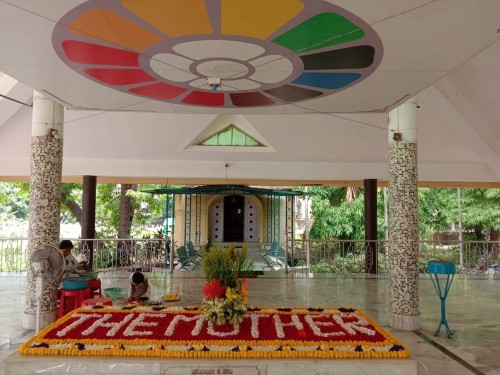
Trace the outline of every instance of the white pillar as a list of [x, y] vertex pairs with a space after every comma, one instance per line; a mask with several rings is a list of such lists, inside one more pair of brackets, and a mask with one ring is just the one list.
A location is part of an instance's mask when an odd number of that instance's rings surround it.
[[[41, 94], [35, 91], [33, 103], [33, 114], [31, 148], [29, 224], [29, 239], [28, 258], [35, 250], [48, 245], [57, 246], [59, 241], [60, 221], [60, 209], [61, 199], [60, 188], [62, 172], [64, 107]], [[41, 328], [55, 321], [57, 317], [57, 290], [59, 282], [55, 280], [46, 280], [42, 291], [41, 306]], [[28, 329], [34, 329], [36, 324], [36, 312], [37, 308], [36, 283], [34, 275], [28, 266], [27, 277], [26, 304], [23, 319], [23, 328]]]
[[412, 331], [420, 328], [419, 293], [419, 277], [418, 258], [419, 254], [418, 237], [418, 189], [417, 152], [416, 103], [413, 99], [404, 103], [389, 113], [389, 252], [390, 326], [398, 329]]

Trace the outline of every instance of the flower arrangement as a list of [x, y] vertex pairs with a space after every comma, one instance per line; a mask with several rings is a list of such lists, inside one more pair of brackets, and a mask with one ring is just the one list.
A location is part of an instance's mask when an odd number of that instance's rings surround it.
[[253, 270], [253, 261], [247, 261], [247, 246], [245, 243], [241, 250], [237, 250], [235, 245], [229, 245], [225, 249], [217, 247], [212, 247], [205, 252], [202, 262], [202, 267], [205, 273], [207, 281], [204, 287], [204, 297], [202, 303], [202, 307], [203, 315], [206, 320], [218, 325], [227, 324], [236, 324], [241, 322], [247, 311], [248, 295], [247, 280], [241, 278], [242, 273], [246, 273]]
[[[80, 308], [71, 312], [26, 341], [18, 351], [23, 354], [46, 355], [99, 356], [193, 358], [305, 358], [409, 358], [409, 351], [402, 343], [360, 310], [349, 307], [274, 307], [256, 306], [248, 307], [249, 318], [234, 326], [219, 327], [212, 323], [204, 324], [199, 306], [113, 306], [95, 305]], [[112, 324], [102, 323], [111, 320]]]

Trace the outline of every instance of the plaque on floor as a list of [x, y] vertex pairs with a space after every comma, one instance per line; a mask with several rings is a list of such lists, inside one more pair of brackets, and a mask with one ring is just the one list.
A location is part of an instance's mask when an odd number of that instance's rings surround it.
[[265, 366], [239, 365], [223, 365], [201, 366], [184, 366], [162, 365], [161, 370], [161, 375], [260, 375], [266, 373]]

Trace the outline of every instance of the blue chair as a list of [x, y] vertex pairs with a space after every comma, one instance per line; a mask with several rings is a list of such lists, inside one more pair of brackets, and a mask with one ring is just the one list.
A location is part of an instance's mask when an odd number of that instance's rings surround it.
[[187, 269], [187, 265], [192, 265], [196, 266], [200, 264], [199, 263], [195, 258], [189, 256], [188, 252], [185, 247], [186, 246], [180, 246], [180, 247], [176, 249], [179, 258], [179, 262], [180, 266], [179, 269]]
[[272, 256], [276, 257], [277, 256], [279, 252], [279, 248], [278, 243], [277, 241], [273, 241], [271, 245], [264, 245], [264, 250], [262, 251], [261, 252], [262, 257], [268, 256]]
[[188, 254], [191, 258], [196, 259], [199, 257], [202, 257], [202, 255], [199, 251], [195, 250], [194, 243], [193, 245], [192, 241], [188, 241], [187, 246]]
[[262, 258], [264, 258], [268, 266], [273, 267], [283, 267], [285, 263], [286, 259], [286, 250], [282, 247], [281, 247], [277, 241], [273, 241], [270, 249], [265, 249], [262, 253]]

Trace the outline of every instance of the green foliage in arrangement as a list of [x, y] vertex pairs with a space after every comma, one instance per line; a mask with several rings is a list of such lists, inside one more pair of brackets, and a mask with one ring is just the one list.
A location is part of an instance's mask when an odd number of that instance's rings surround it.
[[202, 261], [202, 268], [205, 273], [207, 281], [218, 279], [223, 286], [235, 289], [239, 288], [239, 279], [241, 274], [249, 272], [253, 270], [253, 260], [247, 260], [247, 254], [248, 248], [246, 244], [243, 245], [241, 250], [236, 249], [235, 245], [231, 244], [224, 248], [214, 246], [207, 250], [204, 255]]

